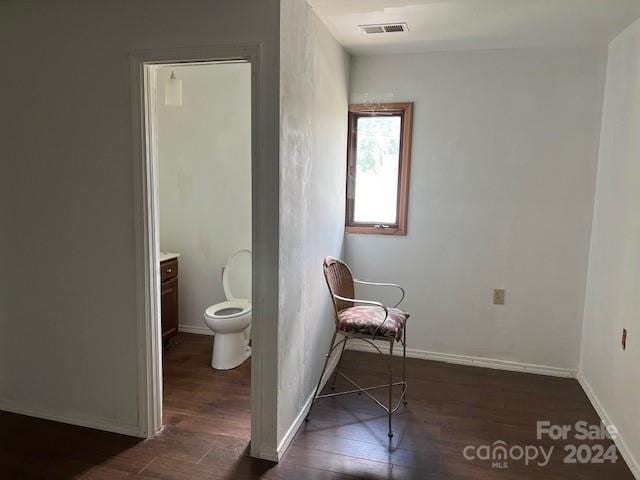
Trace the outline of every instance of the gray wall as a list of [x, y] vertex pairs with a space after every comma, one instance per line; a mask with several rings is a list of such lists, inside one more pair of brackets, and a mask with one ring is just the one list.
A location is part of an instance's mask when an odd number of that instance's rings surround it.
[[[180, 326], [197, 327], [197, 332], [212, 334], [204, 322], [203, 313], [207, 307], [226, 300], [221, 281], [221, 271], [228, 257], [238, 249], [251, 249], [251, 66], [248, 62], [232, 64], [168, 67], [159, 67], [157, 74], [157, 127], [160, 218], [160, 250], [179, 253]], [[165, 83], [173, 70], [182, 83], [183, 103], [181, 107], [166, 106], [164, 102]]]
[[[640, 280], [638, 273], [638, 260], [640, 256], [640, 218], [637, 211], [640, 201], [640, 21], [637, 21], [610, 44], [605, 95], [588, 279], [584, 319], [580, 374], [583, 385], [608, 418], [618, 429], [621, 437], [620, 442], [628, 464], [634, 469], [636, 476], [640, 475], [640, 419], [638, 415], [640, 403]], [[624, 328], [630, 332], [626, 352], [621, 349], [621, 335]]]
[[[279, 2], [275, 0], [238, 0], [233, 2], [148, 0], [132, 1], [43, 1], [0, 1], [0, 55], [5, 65], [13, 66], [0, 88], [2, 163], [0, 182], [3, 228], [1, 236], [3, 274], [0, 292], [0, 408], [133, 433], [138, 429], [138, 378], [132, 141], [130, 86], [130, 53], [135, 50], [236, 43], [261, 44], [266, 68], [259, 79], [264, 93], [259, 99], [260, 123], [264, 125], [261, 152], [273, 179], [265, 178], [264, 190], [271, 195], [261, 202], [262, 223], [277, 233], [277, 172], [279, 33]], [[271, 415], [264, 415], [260, 443], [275, 442], [275, 409]], [[277, 252], [261, 266], [277, 288]], [[262, 301], [270, 323], [278, 319], [268, 294]], [[259, 394], [275, 408], [275, 386]], [[275, 355], [275, 342], [263, 355]], [[261, 247], [266, 253], [278, 239]]]
[[333, 326], [329, 299], [321, 268], [323, 258], [327, 255], [341, 255], [344, 230], [344, 206], [348, 65], [348, 57], [303, 0], [284, 0], [282, 4], [281, 37], [280, 155], [281, 169], [280, 186], [280, 287], [278, 436], [282, 451], [283, 442], [290, 441], [291, 427], [311, 394], [320, 372]]
[[[430, 352], [521, 362], [560, 368], [567, 374], [577, 369], [591, 224], [606, 50], [598, 48], [542, 48], [387, 56], [357, 56], [352, 61], [350, 101], [414, 101], [415, 107], [407, 237], [348, 234], [345, 241], [346, 257], [358, 278], [401, 283], [407, 290], [406, 308], [411, 314], [409, 347], [417, 356]], [[506, 288], [506, 306], [492, 305], [492, 289]], [[364, 297], [374, 297], [379, 292], [363, 292]]]

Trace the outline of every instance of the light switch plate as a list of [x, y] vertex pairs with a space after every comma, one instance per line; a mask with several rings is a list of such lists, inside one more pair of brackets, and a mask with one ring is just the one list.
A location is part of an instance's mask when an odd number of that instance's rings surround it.
[[505, 289], [494, 289], [493, 296], [493, 304], [496, 305], [504, 305], [505, 303]]

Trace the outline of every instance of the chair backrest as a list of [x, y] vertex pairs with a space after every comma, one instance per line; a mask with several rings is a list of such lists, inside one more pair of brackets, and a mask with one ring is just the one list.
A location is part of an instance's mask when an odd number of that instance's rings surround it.
[[341, 311], [354, 305], [353, 302], [349, 302], [337, 299], [332, 296], [335, 294], [347, 298], [354, 298], [355, 292], [353, 277], [349, 267], [341, 261], [332, 257], [326, 257], [323, 263], [323, 269], [325, 277], [333, 303], [336, 315]]

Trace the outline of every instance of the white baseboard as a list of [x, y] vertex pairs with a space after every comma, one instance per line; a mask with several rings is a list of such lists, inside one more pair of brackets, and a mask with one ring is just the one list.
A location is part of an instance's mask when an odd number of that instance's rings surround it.
[[[268, 459], [276, 462], [280, 460], [286, 451], [298, 430], [304, 421], [313, 401], [314, 392], [311, 392], [300, 411], [280, 442], [273, 458], [268, 458]], [[339, 355], [332, 355], [320, 387], [320, 392], [322, 390], [331, 376], [337, 366]], [[339, 352], [339, 348], [334, 351]]]
[[179, 332], [196, 334], [207, 335], [213, 336], [214, 332], [206, 326], [197, 326], [181, 324], [177, 327]]
[[[579, 372], [577, 379], [593, 406], [604, 425], [608, 426], [613, 424], [609, 416], [587, 380]], [[640, 480], [640, 464], [628, 447], [621, 433], [618, 428], [618, 434], [614, 440], [615, 443], [620, 453], [626, 462], [635, 478]]]
[[[407, 348], [406, 354], [408, 358], [415, 358], [463, 365], [535, 374], [567, 378], [575, 378], [577, 370], [541, 365], [471, 356], [454, 354], [442, 353]], [[352, 341], [347, 344], [347, 350], [359, 351], [377, 353], [376, 349], [369, 344], [361, 341]], [[402, 348], [396, 348], [393, 355], [402, 356]], [[388, 343], [385, 342], [385, 347], [388, 348]]]
[[0, 400], [0, 410], [13, 413], [63, 423], [131, 436], [146, 438], [142, 433], [138, 425], [124, 424], [112, 421], [108, 419], [65, 412], [56, 412], [36, 407], [27, 407], [17, 406], [10, 402], [6, 401]]

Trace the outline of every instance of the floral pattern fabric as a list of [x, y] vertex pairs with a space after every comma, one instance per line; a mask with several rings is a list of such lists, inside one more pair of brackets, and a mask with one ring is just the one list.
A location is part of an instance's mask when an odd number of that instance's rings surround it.
[[340, 311], [338, 315], [338, 329], [344, 332], [362, 334], [372, 336], [376, 333], [376, 330], [380, 327], [377, 333], [377, 337], [390, 337], [400, 341], [402, 334], [406, 321], [409, 317], [409, 314], [397, 308], [388, 308], [389, 315], [385, 322], [385, 312], [382, 308], [374, 306], [355, 306]]

